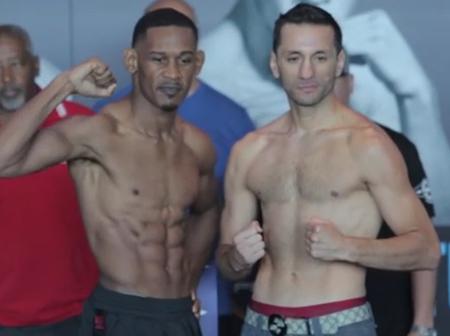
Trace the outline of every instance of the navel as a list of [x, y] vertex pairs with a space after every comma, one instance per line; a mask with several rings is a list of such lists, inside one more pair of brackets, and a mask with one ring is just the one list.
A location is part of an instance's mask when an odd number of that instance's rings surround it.
[[133, 188], [132, 190], [132, 194], [136, 196], [138, 196], [140, 193], [139, 189]]
[[330, 193], [333, 198], [335, 198], [339, 197], [339, 193], [337, 191], [333, 190], [330, 192]]

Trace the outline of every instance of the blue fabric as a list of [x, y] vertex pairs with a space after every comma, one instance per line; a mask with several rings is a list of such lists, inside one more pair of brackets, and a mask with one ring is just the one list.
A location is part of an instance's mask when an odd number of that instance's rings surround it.
[[[185, 120], [201, 129], [209, 135], [216, 149], [217, 161], [215, 169], [215, 175], [219, 180], [222, 187], [223, 185], [224, 175], [228, 159], [232, 146], [247, 133], [254, 130], [254, 126], [245, 109], [224, 95], [220, 93], [208, 85], [200, 81], [197, 90], [185, 100], [179, 108], [178, 113]], [[99, 101], [93, 106], [93, 110], [97, 112], [110, 103], [119, 100], [127, 95], [131, 92], [132, 86], [129, 85], [117, 91], [110, 97]]]

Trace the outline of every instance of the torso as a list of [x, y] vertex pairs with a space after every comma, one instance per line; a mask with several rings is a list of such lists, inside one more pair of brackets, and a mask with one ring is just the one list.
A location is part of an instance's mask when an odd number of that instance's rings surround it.
[[71, 171], [76, 183], [89, 240], [101, 271], [101, 282], [105, 287], [127, 294], [167, 298], [186, 296], [191, 288], [187, 280], [188, 261], [184, 255], [184, 242], [186, 235], [186, 223], [190, 207], [195, 201], [198, 193], [200, 173], [199, 161], [194, 152], [186, 143], [184, 128], [189, 126], [180, 122], [177, 131], [172, 134], [169, 139], [157, 140], [124, 126], [121, 121], [111, 116], [98, 116], [105, 119], [106, 126], [98, 137], [94, 137], [91, 145], [93, 152], [99, 153], [94, 160], [77, 160], [71, 163]]
[[374, 200], [371, 196], [359, 172], [352, 145], [359, 133], [365, 132], [366, 124], [362, 127], [343, 127], [302, 134], [290, 132], [279, 132], [269, 127], [260, 131], [253, 144], [252, 161], [248, 167], [247, 178], [247, 186], [260, 200], [263, 213], [263, 224], [267, 253], [261, 262], [254, 290], [254, 300], [285, 306], [303, 306], [335, 301], [364, 296], [364, 269], [357, 266], [340, 262], [327, 262], [312, 258], [305, 249], [305, 231], [306, 223], [310, 218], [315, 217], [332, 221], [343, 234], [362, 237], [375, 237], [380, 224], [380, 215]]

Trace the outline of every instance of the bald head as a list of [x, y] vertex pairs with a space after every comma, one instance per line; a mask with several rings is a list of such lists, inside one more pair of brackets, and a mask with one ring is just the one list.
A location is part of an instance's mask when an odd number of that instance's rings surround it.
[[145, 10], [146, 13], [152, 11], [159, 9], [168, 8], [175, 10], [183, 14], [189, 18], [195, 23], [197, 22], [196, 18], [195, 13], [193, 9], [186, 1], [182, 0], [155, 0], [152, 4], [148, 6]]

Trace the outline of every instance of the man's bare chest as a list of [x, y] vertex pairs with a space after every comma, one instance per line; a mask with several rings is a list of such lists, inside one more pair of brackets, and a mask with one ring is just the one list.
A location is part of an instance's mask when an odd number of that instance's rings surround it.
[[361, 187], [361, 178], [356, 164], [347, 146], [337, 143], [324, 142], [317, 144], [309, 145], [286, 143], [282, 146], [276, 143], [268, 146], [260, 152], [251, 165], [247, 174], [248, 187], [264, 202], [288, 202], [298, 200], [320, 202], [344, 197], [356, 189]]
[[159, 207], [172, 205], [183, 206], [189, 205], [196, 197], [199, 189], [200, 171], [198, 160], [188, 146], [180, 142], [178, 143], [163, 144], [148, 140], [136, 139], [122, 139], [118, 141], [114, 138], [102, 151], [99, 164], [101, 178], [100, 184], [109, 184], [111, 188], [104, 189], [114, 189], [123, 194], [124, 198], [130, 196], [134, 199]]

